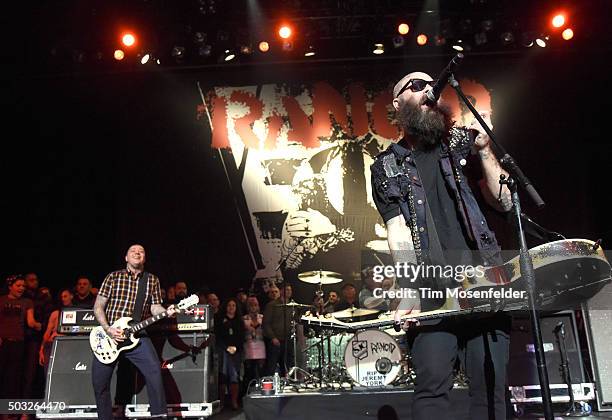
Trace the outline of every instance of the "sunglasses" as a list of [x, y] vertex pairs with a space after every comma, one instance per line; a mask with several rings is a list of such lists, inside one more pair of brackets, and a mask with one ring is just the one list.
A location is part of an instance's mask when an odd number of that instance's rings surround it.
[[397, 93], [396, 98], [400, 96], [404, 92], [409, 89], [413, 92], [419, 92], [425, 89], [427, 85], [433, 86], [436, 82], [436, 80], [429, 81], [421, 79], [409, 79], [406, 83]]

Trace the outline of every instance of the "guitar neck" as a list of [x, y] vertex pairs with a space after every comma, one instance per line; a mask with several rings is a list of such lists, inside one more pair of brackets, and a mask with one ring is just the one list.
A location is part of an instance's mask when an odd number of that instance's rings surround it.
[[130, 326], [130, 331], [134, 333], [136, 333], [141, 330], [164, 318], [168, 316], [168, 315], [167, 311], [163, 311], [163, 312], [149, 318], [136, 324]]

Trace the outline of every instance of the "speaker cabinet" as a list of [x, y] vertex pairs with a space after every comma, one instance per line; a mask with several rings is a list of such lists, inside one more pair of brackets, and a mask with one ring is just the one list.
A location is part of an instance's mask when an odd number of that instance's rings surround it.
[[[214, 335], [206, 333], [197, 333], [166, 334], [151, 335], [151, 339], [159, 356], [165, 390], [167, 405], [174, 405], [188, 403], [196, 403], [211, 402], [218, 399], [218, 380], [217, 357], [214, 348]], [[149, 400], [143, 376], [133, 368], [135, 389], [131, 404], [148, 404]], [[190, 349], [198, 349], [194, 352]]]
[[[559, 322], [563, 322], [566, 336], [565, 341], [571, 377], [574, 384], [585, 383], [584, 368], [579, 344], [575, 316], [573, 311], [565, 311], [554, 314], [541, 316], [541, 329], [544, 346], [547, 370], [550, 384], [564, 384], [565, 382], [561, 373], [561, 355], [554, 331]], [[513, 316], [512, 328], [510, 340], [510, 358], [508, 370], [508, 386], [516, 386], [539, 385], [539, 379], [535, 356], [532, 331], [530, 320], [527, 313], [526, 316]]]
[[598, 409], [601, 411], [612, 411], [612, 283], [607, 285], [596, 295], [584, 305], [585, 319], [587, 326], [586, 330], [588, 335], [589, 351], [593, 369], [597, 390], [597, 397]]
[[[52, 346], [46, 378], [45, 393], [45, 400], [55, 402], [65, 402], [67, 407], [96, 407], [91, 374], [93, 358], [88, 336], [57, 336], [54, 341]], [[116, 372], [112, 375], [111, 392], [115, 391], [116, 377]]]

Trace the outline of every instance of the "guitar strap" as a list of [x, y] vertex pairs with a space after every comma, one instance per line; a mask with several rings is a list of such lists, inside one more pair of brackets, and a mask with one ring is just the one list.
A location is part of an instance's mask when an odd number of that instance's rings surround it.
[[146, 291], [147, 287], [149, 274], [143, 271], [138, 281], [136, 297], [134, 309], [132, 316], [134, 322], [140, 322], [142, 319], [142, 315], [144, 307]]

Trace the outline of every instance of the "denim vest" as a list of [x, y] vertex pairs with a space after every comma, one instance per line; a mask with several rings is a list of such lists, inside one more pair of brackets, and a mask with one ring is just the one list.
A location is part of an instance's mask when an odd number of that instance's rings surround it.
[[[386, 203], [398, 203], [401, 211], [411, 231], [417, 262], [423, 262], [423, 251], [429, 250], [429, 240], [426, 220], [425, 191], [417, 170], [411, 150], [405, 148], [398, 144], [392, 144], [384, 151], [378, 155], [371, 167], [372, 186]], [[463, 172], [462, 168], [465, 164], [472, 142], [468, 130], [453, 127], [449, 143], [440, 145], [440, 158], [439, 162], [446, 184], [454, 197], [460, 220], [471, 241], [476, 244], [485, 266], [502, 264], [501, 252], [494, 233], [489, 227]]]

